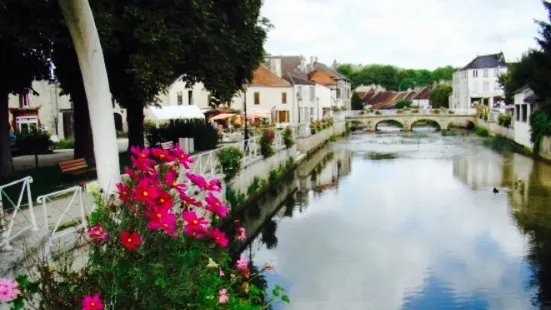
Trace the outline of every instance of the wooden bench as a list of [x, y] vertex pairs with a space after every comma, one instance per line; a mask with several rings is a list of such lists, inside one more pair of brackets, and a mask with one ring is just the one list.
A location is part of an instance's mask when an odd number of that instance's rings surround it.
[[160, 143], [161, 148], [164, 150], [171, 150], [173, 147], [173, 142], [171, 141], [167, 142], [164, 142]]
[[84, 158], [79, 158], [81, 159], [68, 160], [59, 162], [59, 166], [62, 174], [65, 175], [72, 175], [74, 179], [75, 183], [76, 181], [76, 176], [79, 175], [86, 173], [90, 171], [94, 171], [97, 169], [93, 168], [90, 168]]

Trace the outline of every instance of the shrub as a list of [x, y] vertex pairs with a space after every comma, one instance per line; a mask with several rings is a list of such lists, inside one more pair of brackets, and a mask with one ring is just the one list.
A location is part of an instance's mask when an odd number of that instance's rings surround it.
[[436, 108], [438, 109], [433, 109], [432, 112], [434, 114], [440, 114], [441, 113], [440, 109]]
[[[40, 309], [100, 309], [102, 305], [108, 305], [108, 309], [262, 309], [266, 294], [251, 281], [271, 266], [266, 266], [255, 275], [251, 275], [250, 264], [243, 255], [234, 264], [225, 249], [229, 242], [228, 236], [217, 227], [219, 222], [228, 215], [229, 210], [219, 197], [222, 188], [219, 179], [206, 180], [203, 176], [186, 173], [187, 185], [178, 182], [180, 171], [186, 171], [190, 164], [189, 155], [176, 148], [170, 151], [132, 148], [134, 168], [126, 169], [129, 177], [117, 185], [118, 193], [117, 198], [107, 201], [99, 191], [94, 191], [96, 206], [89, 219], [91, 228], [86, 234], [90, 241], [86, 267], [76, 272], [59, 271], [49, 266], [39, 266], [39, 280], [32, 283], [20, 278], [19, 286], [22, 290], [22, 298], [30, 302], [40, 301]], [[236, 222], [236, 243], [246, 240], [245, 229]], [[287, 302], [287, 296], [281, 296], [281, 288], [277, 286], [274, 295]], [[38, 291], [39, 298], [30, 292]], [[96, 307], [85, 307], [93, 302]]]
[[287, 127], [283, 132], [283, 141], [287, 149], [294, 145], [293, 133], [290, 127]]
[[418, 109], [414, 109], [413, 111], [412, 109], [412, 113], [417, 114], [419, 113], [419, 110]]
[[278, 179], [279, 175], [277, 170], [273, 169], [269, 171], [269, 183], [274, 184]]
[[511, 124], [512, 120], [512, 116], [508, 114], [500, 114], [498, 120], [499, 125], [503, 126], [507, 128], [509, 128]]
[[50, 139], [50, 134], [44, 131], [40, 131], [33, 129], [27, 132], [16, 133], [16, 146], [19, 152], [23, 154], [42, 154], [51, 152], [53, 148], [53, 143]]
[[53, 144], [53, 148], [56, 149], [74, 149], [74, 141], [72, 140], [61, 140], [57, 142], [54, 142]]
[[332, 135], [328, 137], [329, 141], [334, 142], [337, 140], [335, 135]]
[[264, 158], [268, 158], [275, 154], [273, 144], [275, 137], [275, 133], [274, 131], [269, 129], [265, 129], [260, 139], [260, 151], [262, 155]]
[[455, 111], [451, 110], [448, 110], [448, 114], [455, 114]]
[[488, 137], [489, 135], [489, 133], [487, 129], [482, 127], [476, 127], [475, 129], [475, 133], [480, 136], [484, 137]]
[[243, 205], [245, 202], [246, 198], [245, 194], [242, 193], [238, 191], [234, 191], [230, 186], [226, 190], [225, 197], [226, 195], [226, 200], [230, 206], [232, 208], [236, 208]]
[[261, 187], [260, 179], [257, 177], [255, 177], [252, 182], [249, 186], [247, 190], [247, 195], [248, 193], [249, 197], [256, 193]]
[[232, 180], [239, 172], [241, 168], [241, 162], [244, 155], [242, 151], [235, 147], [227, 147], [229, 148], [224, 148], [218, 151], [216, 155], [221, 165], [223, 173], [225, 174], [225, 180], [228, 181]]
[[154, 124], [150, 122], [144, 123], [144, 134], [151, 147], [159, 144], [157, 143], [170, 141], [175, 144], [179, 142], [179, 138], [194, 138], [194, 147], [196, 151], [203, 151], [215, 149], [219, 138], [217, 130], [210, 124], [203, 121], [191, 121], [175, 120], [156, 128]]
[[411, 100], [403, 99], [401, 100], [399, 100], [396, 104], [396, 108], [399, 109], [407, 108], [407, 107], [411, 106], [412, 102]]
[[383, 113], [381, 111], [377, 110], [376, 110], [375, 114], [377, 115], [381, 115]]

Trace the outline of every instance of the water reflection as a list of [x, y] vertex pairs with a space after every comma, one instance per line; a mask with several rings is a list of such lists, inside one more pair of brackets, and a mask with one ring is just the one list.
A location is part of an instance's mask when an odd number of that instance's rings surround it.
[[[242, 219], [251, 236], [244, 249], [258, 267], [268, 261], [276, 266], [276, 274], [265, 274], [269, 287], [275, 283], [285, 286], [292, 301], [287, 307], [275, 303], [274, 309], [522, 309], [546, 308], [551, 298], [551, 166], [535, 163], [529, 158], [516, 154], [500, 154], [486, 147], [480, 138], [465, 134], [415, 133], [395, 133], [391, 134], [358, 134], [317, 153], [299, 167], [293, 177], [258, 205]], [[368, 160], [363, 154], [374, 151], [398, 153], [400, 157], [390, 160]], [[497, 194], [491, 192], [495, 186], [501, 191]]]

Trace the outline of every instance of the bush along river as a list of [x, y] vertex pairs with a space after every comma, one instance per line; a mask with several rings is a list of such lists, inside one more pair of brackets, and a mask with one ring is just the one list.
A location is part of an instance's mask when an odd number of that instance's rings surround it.
[[275, 284], [283, 286], [291, 300], [291, 304], [275, 303], [270, 306], [275, 309], [547, 309], [551, 303], [551, 166], [512, 152], [502, 142], [479, 137], [467, 131], [434, 132], [430, 129], [413, 132], [354, 133], [325, 147], [300, 164], [295, 171], [242, 211], [238, 218], [249, 234], [247, 242], [231, 249], [237, 254], [242, 253], [252, 262], [253, 270], [260, 270], [267, 261], [274, 266], [274, 272], [266, 271], [257, 280], [257, 286], [271, 290]]

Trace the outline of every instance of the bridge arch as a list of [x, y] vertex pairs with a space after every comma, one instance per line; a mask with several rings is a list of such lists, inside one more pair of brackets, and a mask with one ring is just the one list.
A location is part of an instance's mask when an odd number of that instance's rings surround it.
[[395, 124], [399, 126], [400, 126], [401, 130], [408, 130], [407, 126], [401, 120], [392, 118], [385, 118], [387, 119], [382, 119], [376, 122], [374, 127], [375, 131], [380, 131], [379, 126], [381, 124]]
[[432, 124], [430, 125], [435, 125], [438, 131], [443, 130], [447, 130], [448, 126], [447, 123], [443, 124], [443, 123], [429, 117], [425, 118], [419, 118], [412, 121], [410, 128], [413, 130], [413, 128], [415, 125], [419, 125], [423, 123]]

